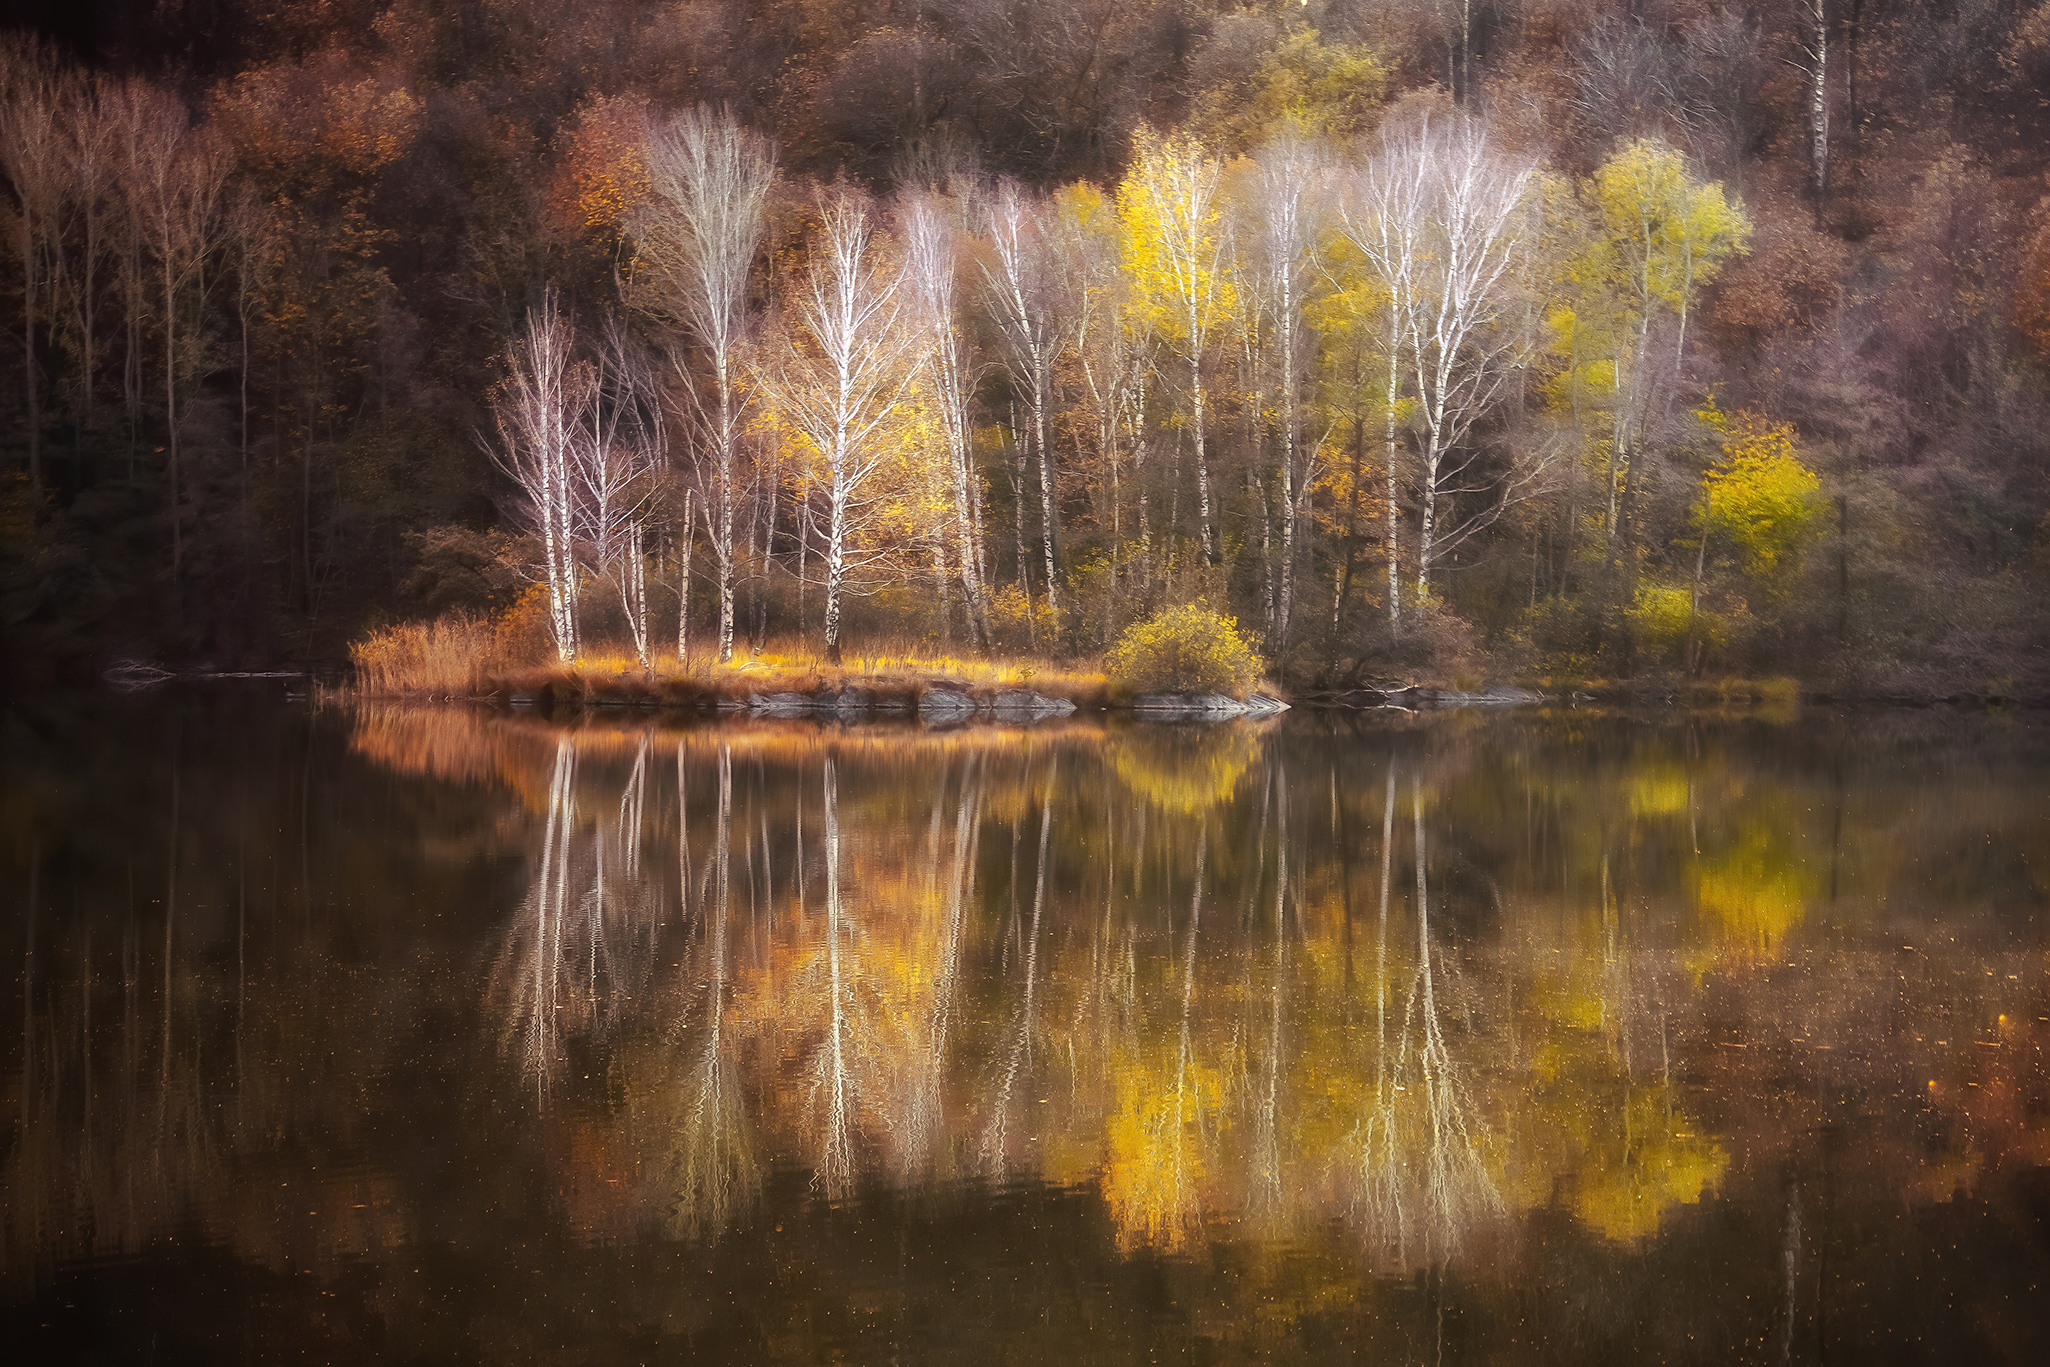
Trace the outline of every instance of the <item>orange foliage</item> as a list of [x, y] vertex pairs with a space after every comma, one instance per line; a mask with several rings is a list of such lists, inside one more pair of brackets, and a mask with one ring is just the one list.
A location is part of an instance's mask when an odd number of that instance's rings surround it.
[[650, 181], [645, 159], [643, 126], [647, 110], [646, 99], [630, 95], [601, 97], [584, 105], [575, 116], [573, 127], [565, 134], [549, 201], [550, 213], [559, 228], [573, 234], [594, 233], [616, 241], [632, 211], [648, 196]]
[[421, 105], [395, 76], [362, 70], [344, 53], [328, 50], [296, 65], [274, 64], [249, 70], [215, 92], [210, 113], [214, 122], [225, 131], [245, 165], [260, 172], [266, 182], [293, 184], [300, 193], [319, 192], [344, 179], [372, 176], [404, 154], [418, 132]]
[[2022, 255], [2016, 286], [2013, 318], [2016, 326], [2040, 354], [2050, 358], [2050, 197], [2040, 202], [2035, 213], [2036, 228]]
[[1751, 253], [1725, 271], [1712, 313], [1717, 324], [1730, 331], [1763, 334], [1801, 323], [1826, 309], [1834, 301], [1847, 256], [1842, 241], [1813, 227], [1799, 206], [1763, 199], [1753, 210], [1755, 221]]

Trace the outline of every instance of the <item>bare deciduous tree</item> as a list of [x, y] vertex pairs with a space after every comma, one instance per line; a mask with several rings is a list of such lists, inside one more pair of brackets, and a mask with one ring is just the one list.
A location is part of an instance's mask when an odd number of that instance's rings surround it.
[[118, 162], [116, 131], [101, 98], [109, 83], [96, 78], [73, 84], [64, 114], [63, 169], [73, 220], [74, 252], [59, 253], [56, 262], [57, 329], [77, 357], [77, 395], [83, 422], [92, 425], [98, 362], [98, 312], [101, 301], [100, 268], [113, 245], [109, 240], [108, 220], [115, 217], [114, 191]]
[[[1523, 222], [1535, 163], [1498, 154], [1478, 121], [1422, 117], [1385, 131], [1352, 219], [1351, 235], [1388, 285], [1397, 346], [1391, 354], [1389, 459], [1394, 468], [1395, 355], [1399, 355], [1421, 429], [1417, 435], [1419, 513], [1416, 586], [1419, 596], [1428, 595], [1434, 559], [1497, 517], [1511, 488], [1481, 467], [1480, 451], [1467, 443], [1475, 424], [1501, 396], [1513, 363], [1529, 340], [1527, 314], [1513, 307], [1514, 287], [1529, 245]], [[1490, 494], [1491, 501], [1440, 526], [1440, 503], [1473, 494]], [[1511, 485], [1527, 486], [1536, 469], [1527, 466], [1511, 475]]]
[[181, 572], [183, 541], [181, 438], [178, 395], [181, 360], [178, 326], [178, 292], [199, 276], [209, 255], [225, 240], [229, 227], [225, 191], [230, 165], [226, 146], [209, 130], [192, 128], [185, 108], [172, 94], [150, 87], [137, 87], [131, 128], [135, 136], [126, 158], [122, 190], [136, 210], [154, 255], [160, 294], [167, 463], [171, 516], [173, 577]]
[[967, 609], [971, 637], [978, 649], [987, 650], [991, 644], [986, 587], [981, 577], [983, 551], [971, 484], [979, 478], [972, 464], [970, 407], [976, 378], [965, 357], [959, 328], [955, 280], [956, 228], [944, 206], [928, 196], [912, 200], [905, 214], [908, 272], [929, 342], [925, 359], [947, 447], [947, 480], [953, 503], [957, 569]]
[[1270, 302], [1272, 346], [1278, 361], [1279, 408], [1280, 543], [1268, 654], [1278, 660], [1286, 651], [1293, 608], [1298, 527], [1313, 475], [1314, 442], [1306, 450], [1300, 429], [1299, 393], [1306, 331], [1301, 324], [1306, 282], [1318, 233], [1319, 200], [1330, 176], [1329, 166], [1316, 149], [1297, 138], [1283, 138], [1258, 155], [1255, 187], [1263, 217], [1257, 244]]
[[650, 666], [645, 570], [647, 525], [655, 500], [655, 474], [664, 453], [658, 395], [650, 363], [615, 314], [606, 316], [590, 399], [574, 448], [580, 529], [594, 569], [616, 587], [641, 667]]
[[492, 404], [501, 440], [491, 455], [519, 487], [525, 500], [524, 517], [542, 541], [552, 636], [560, 662], [573, 661], [578, 651], [576, 603], [578, 588], [574, 546], [576, 529], [575, 444], [592, 400], [595, 378], [589, 364], [573, 360], [575, 335], [551, 285], [528, 318], [524, 333], [508, 350], [508, 375], [493, 391]]
[[[994, 260], [983, 268], [990, 311], [1003, 338], [1014, 382], [1023, 390], [1030, 422], [1030, 455], [1036, 457], [1041, 508], [1041, 555], [1050, 617], [1058, 624], [1061, 612], [1056, 561], [1057, 510], [1054, 492], [1053, 459], [1048, 439], [1051, 412], [1053, 364], [1063, 342], [1054, 308], [1048, 244], [1040, 210], [1016, 183], [1007, 181], [1000, 187], [987, 213], [986, 226]], [[1021, 487], [1018, 515], [1022, 530], [1024, 512]]]
[[12, 191], [16, 206], [15, 246], [22, 265], [24, 296], [22, 326], [29, 476], [33, 495], [40, 497], [42, 486], [41, 449], [41, 390], [37, 338], [38, 313], [46, 309], [51, 260], [59, 248], [57, 219], [64, 196], [62, 111], [68, 83], [51, 50], [38, 39], [10, 36], [0, 47], [0, 170]]
[[675, 368], [687, 398], [687, 417], [704, 450], [696, 473], [714, 553], [719, 595], [719, 659], [731, 660], [734, 630], [736, 471], [745, 406], [735, 367], [745, 328], [748, 278], [766, 227], [765, 205], [776, 174], [773, 148], [767, 139], [742, 127], [731, 114], [698, 107], [649, 128], [646, 140], [650, 197], [631, 225], [642, 273], [636, 296], [641, 307], [681, 327], [702, 351], [709, 376], [698, 376], [680, 353]]
[[809, 258], [793, 290], [790, 306], [793, 337], [765, 378], [785, 419], [810, 443], [825, 466], [828, 515], [824, 550], [826, 601], [823, 635], [827, 660], [839, 662], [843, 599], [851, 572], [879, 559], [887, 552], [855, 542], [854, 537], [877, 509], [872, 486], [886, 456], [874, 439], [912, 376], [910, 362], [919, 334], [909, 323], [908, 292], [877, 234], [874, 205], [863, 192], [844, 188], [819, 194], [819, 223], [809, 246]]
[[1403, 319], [1413, 310], [1421, 284], [1421, 226], [1428, 189], [1428, 163], [1418, 149], [1385, 136], [1381, 146], [1361, 170], [1341, 210], [1347, 236], [1379, 277], [1387, 295], [1384, 350], [1385, 370], [1384, 397], [1385, 554], [1387, 570], [1387, 611], [1391, 628], [1398, 628], [1401, 621], [1398, 430], [1402, 399]]
[[[1420, 518], [1417, 579], [1419, 596], [1428, 595], [1433, 562], [1492, 520], [1541, 473], [1538, 465], [1525, 463], [1502, 482], [1479, 468], [1479, 450], [1467, 444], [1475, 424], [1502, 396], [1506, 380], [1532, 341], [1529, 314], [1517, 308], [1516, 290], [1530, 253], [1528, 192], [1536, 163], [1497, 152], [1479, 122], [1462, 118], [1441, 129], [1434, 150], [1435, 183], [1422, 290], [1405, 324], [1425, 435], [1421, 444], [1423, 505]], [[1476, 493], [1490, 499], [1478, 509], [1457, 509], [1455, 499]]]

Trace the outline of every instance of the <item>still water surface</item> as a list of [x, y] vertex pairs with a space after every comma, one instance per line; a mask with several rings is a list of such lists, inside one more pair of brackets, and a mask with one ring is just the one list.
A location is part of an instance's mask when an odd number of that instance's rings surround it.
[[2050, 741], [2041, 717], [1919, 713], [1638, 719], [1537, 712], [1410, 719], [1295, 714], [1263, 726], [1050, 725], [1021, 729], [536, 719], [462, 710], [307, 711], [252, 694], [199, 694], [8, 714], [0, 764], [11, 1010], [6, 1014], [0, 1328], [40, 1360], [802, 1361], [2050, 1361]]

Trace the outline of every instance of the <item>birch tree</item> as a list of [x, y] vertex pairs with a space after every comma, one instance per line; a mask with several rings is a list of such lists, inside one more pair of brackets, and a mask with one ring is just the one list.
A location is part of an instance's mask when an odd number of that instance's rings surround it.
[[851, 573], [881, 559], [886, 551], [854, 540], [877, 511], [876, 479], [888, 455], [877, 435], [911, 379], [918, 332], [910, 323], [911, 296], [877, 229], [875, 206], [864, 192], [843, 188], [819, 193], [819, 220], [788, 305], [793, 335], [774, 369], [764, 376], [784, 420], [813, 448], [824, 467], [828, 514], [824, 548], [826, 602], [822, 636], [828, 661], [839, 663], [843, 599]]
[[1202, 373], [1213, 331], [1236, 315], [1238, 302], [1220, 200], [1221, 162], [1193, 138], [1163, 138], [1143, 128], [1136, 140], [1134, 165], [1119, 189], [1119, 206], [1124, 234], [1125, 268], [1134, 285], [1135, 307], [1146, 313], [1164, 341], [1179, 352], [1188, 369], [1191, 435], [1197, 476], [1201, 550], [1206, 564], [1218, 564], [1206, 438], [1206, 404]]
[[[1014, 382], [1024, 391], [1030, 425], [1030, 454], [1036, 457], [1041, 508], [1041, 549], [1049, 614], [1059, 629], [1060, 608], [1055, 548], [1057, 521], [1052, 452], [1048, 440], [1054, 362], [1062, 341], [1053, 303], [1048, 237], [1042, 209], [1030, 202], [1018, 184], [1006, 181], [999, 189], [985, 220], [992, 260], [983, 266], [987, 301], [1003, 341]], [[1021, 496], [1018, 514], [1021, 526], [1025, 515]]]
[[1361, 169], [1340, 208], [1345, 233], [1383, 284], [1386, 301], [1383, 359], [1385, 518], [1384, 538], [1387, 573], [1387, 611], [1391, 630], [1399, 630], [1401, 622], [1398, 427], [1402, 404], [1404, 320], [1415, 312], [1422, 284], [1422, 230], [1429, 194], [1429, 162], [1422, 142], [1400, 136], [1393, 129], [1384, 131], [1375, 152]]
[[1656, 322], [1668, 313], [1678, 320], [1674, 366], [1684, 358], [1685, 327], [1693, 297], [1717, 273], [1723, 260], [1744, 250], [1752, 227], [1741, 208], [1728, 202], [1719, 183], [1705, 183], [1691, 176], [1680, 152], [1660, 142], [1640, 139], [1621, 144], [1584, 188], [1602, 228], [1584, 254], [1576, 272], [1584, 295], [1581, 307], [1611, 314], [1608, 318], [1561, 315], [1571, 331], [1605, 340], [1606, 380], [1613, 397], [1608, 480], [1608, 532], [1613, 554], [1620, 547], [1631, 474], [1662, 360], [1654, 364], [1651, 342]]
[[607, 315], [596, 365], [592, 366], [590, 398], [572, 444], [577, 525], [593, 569], [614, 584], [641, 667], [651, 664], [645, 573], [647, 528], [656, 493], [654, 476], [664, 452], [653, 369], [617, 317]]
[[551, 635], [560, 662], [569, 663], [578, 655], [577, 605], [575, 444], [593, 398], [596, 377], [589, 364], [574, 360], [575, 329], [562, 314], [552, 285], [507, 353], [508, 374], [493, 390], [492, 404], [500, 441], [491, 455], [522, 492], [524, 517], [542, 543]]
[[972, 464], [970, 407], [976, 378], [965, 357], [958, 320], [955, 267], [956, 228], [944, 206], [929, 196], [912, 201], [905, 213], [907, 267], [920, 326], [927, 334], [924, 359], [946, 446], [946, 477], [952, 501], [957, 570], [966, 606], [971, 638], [979, 650], [991, 647], [987, 590], [981, 576], [983, 551], [972, 485], [978, 478]]
[[1811, 178], [1815, 199], [1816, 221], [1821, 223], [1829, 182], [1828, 38], [1829, 24], [1826, 0], [1799, 0], [1799, 20], [1802, 32], [1797, 42], [1798, 57], [1796, 64], [1804, 76], [1807, 132]]
[[766, 138], [740, 126], [731, 113], [700, 106], [649, 128], [646, 138], [650, 196], [632, 223], [641, 282], [635, 294], [642, 308], [682, 328], [701, 351], [708, 375], [697, 374], [680, 353], [675, 368], [686, 403], [686, 416], [704, 454], [696, 473], [715, 559], [719, 604], [718, 659], [731, 660], [734, 630], [736, 468], [747, 405], [736, 368], [745, 328], [748, 279], [766, 228], [766, 201], [776, 177], [773, 146]]
[[226, 147], [209, 131], [192, 129], [184, 107], [169, 93], [146, 88], [135, 142], [126, 165], [124, 191], [141, 216], [154, 255], [161, 308], [166, 444], [172, 538], [172, 569], [174, 580], [182, 568], [183, 480], [178, 384], [180, 368], [177, 294], [200, 274], [208, 257], [226, 238], [229, 227], [225, 191], [229, 165]]
[[1527, 193], [1537, 166], [1531, 160], [1510, 158], [1494, 150], [1479, 122], [1457, 117], [1432, 126], [1427, 120], [1397, 134], [1428, 167], [1422, 219], [1412, 228], [1423, 236], [1417, 282], [1401, 320], [1423, 430], [1419, 439], [1421, 499], [1416, 580], [1419, 598], [1428, 597], [1433, 559], [1493, 519], [1475, 511], [1440, 528], [1440, 503], [1464, 495], [1489, 493], [1478, 450], [1467, 444], [1475, 423], [1500, 399], [1507, 376], [1530, 339], [1527, 314], [1515, 307], [1518, 276], [1529, 250]]
[[[1387, 423], [1391, 624], [1399, 624], [1395, 512], [1398, 410], [1407, 399], [1416, 425], [1418, 520], [1415, 589], [1420, 600], [1429, 595], [1432, 566], [1439, 557], [1490, 523], [1539, 473], [1538, 463], [1524, 463], [1505, 474], [1482, 463], [1483, 451], [1468, 442], [1475, 425], [1501, 399], [1506, 381], [1530, 341], [1531, 310], [1517, 306], [1517, 287], [1531, 252], [1529, 191], [1537, 165], [1497, 153], [1479, 122], [1459, 116], [1437, 119], [1423, 116], [1385, 131], [1346, 215], [1348, 235], [1380, 276], [1388, 292]], [[1474, 494], [1488, 501], [1455, 512], [1454, 500]]]
[[1328, 168], [1309, 143], [1287, 137], [1267, 147], [1256, 159], [1255, 190], [1261, 212], [1258, 246], [1261, 269], [1266, 276], [1273, 350], [1278, 362], [1278, 472], [1280, 483], [1280, 543], [1268, 655], [1276, 659], [1285, 654], [1293, 609], [1298, 528], [1311, 480], [1315, 444], [1305, 451], [1300, 420], [1301, 353], [1306, 335], [1302, 312], [1315, 244], [1318, 198], [1328, 178]]
[[[1127, 582], [1130, 562], [1136, 558], [1143, 587], [1150, 578], [1150, 498], [1144, 479], [1148, 448], [1144, 419], [1146, 385], [1153, 359], [1153, 333], [1147, 314], [1131, 306], [1130, 282], [1122, 268], [1122, 234], [1113, 204], [1096, 187], [1080, 181], [1057, 191], [1053, 201], [1060, 237], [1060, 259], [1071, 329], [1070, 355], [1082, 382], [1102, 469], [1100, 524], [1109, 529], [1119, 582]], [[1128, 468], [1135, 492], [1135, 529], [1127, 542], [1125, 485]], [[1114, 638], [1117, 625], [1109, 601], [1103, 628], [1105, 639]]]
[[115, 217], [116, 207], [112, 202], [119, 157], [115, 125], [102, 101], [109, 84], [102, 79], [76, 82], [66, 105], [62, 147], [63, 171], [75, 223], [76, 253], [60, 253], [56, 264], [57, 327], [77, 356], [78, 401], [85, 426], [93, 426], [98, 363], [98, 317], [102, 286], [99, 269], [110, 252], [109, 220]]

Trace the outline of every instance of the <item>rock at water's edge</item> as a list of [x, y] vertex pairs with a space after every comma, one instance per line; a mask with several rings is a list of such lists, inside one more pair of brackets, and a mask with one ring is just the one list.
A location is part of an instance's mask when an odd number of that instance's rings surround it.
[[770, 695], [749, 694], [748, 709], [752, 715], [775, 717], [799, 717], [812, 715], [815, 709], [814, 699], [805, 695], [792, 692], [781, 692]]
[[920, 717], [932, 721], [952, 721], [964, 719], [974, 714], [976, 710], [975, 702], [966, 693], [936, 688], [925, 691], [918, 700], [917, 711]]
[[1074, 702], [1064, 699], [1053, 699], [1029, 690], [1008, 690], [998, 693], [980, 709], [1002, 718], [1026, 718], [1035, 719], [1072, 714], [1075, 710]]
[[1288, 709], [1288, 705], [1275, 698], [1255, 693], [1243, 701], [1219, 694], [1156, 694], [1140, 695], [1133, 700], [1132, 711], [1139, 717], [1156, 720], [1183, 719], [1205, 720], [1269, 716]]

